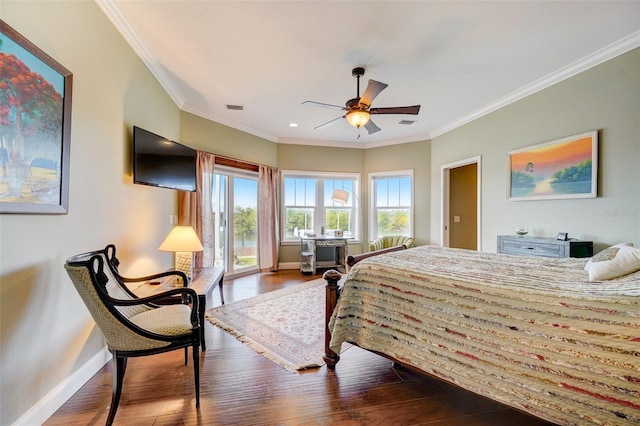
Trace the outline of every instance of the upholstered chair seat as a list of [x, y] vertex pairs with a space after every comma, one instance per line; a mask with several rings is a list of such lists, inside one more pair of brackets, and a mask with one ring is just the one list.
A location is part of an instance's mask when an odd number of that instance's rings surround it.
[[409, 236], [401, 235], [386, 235], [388, 236], [383, 236], [375, 240], [369, 244], [369, 251], [374, 251], [397, 246], [404, 245], [408, 248], [412, 247], [414, 244], [414, 238]]

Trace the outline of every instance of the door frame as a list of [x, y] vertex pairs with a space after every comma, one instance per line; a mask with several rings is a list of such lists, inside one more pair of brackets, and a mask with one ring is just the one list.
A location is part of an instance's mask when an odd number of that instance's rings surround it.
[[[256, 240], [256, 264], [240, 268], [235, 268], [234, 257], [234, 245], [235, 247], [234, 224], [233, 216], [235, 213], [235, 200], [234, 191], [236, 178], [256, 180], [257, 199], [255, 203], [259, 204], [259, 183], [257, 173], [249, 172], [231, 167], [219, 166], [214, 171], [214, 180], [216, 175], [225, 176], [225, 189], [224, 200], [225, 206], [224, 219], [225, 223], [224, 228], [224, 253], [222, 261], [226, 276], [231, 277], [237, 277], [254, 273], [259, 272], [259, 254], [258, 249], [260, 241]], [[217, 239], [219, 233], [216, 231], [216, 245], [221, 244]], [[259, 226], [259, 219], [257, 219], [257, 226]], [[256, 231], [256, 237], [258, 237], [258, 231]]]
[[441, 166], [441, 245], [445, 247], [449, 247], [450, 241], [450, 225], [449, 221], [450, 205], [450, 170], [453, 169], [473, 164], [477, 164], [477, 212], [477, 250], [481, 251], [482, 247], [481, 216], [481, 183], [482, 167], [481, 169], [482, 159], [481, 155], [473, 157], [447, 164]]

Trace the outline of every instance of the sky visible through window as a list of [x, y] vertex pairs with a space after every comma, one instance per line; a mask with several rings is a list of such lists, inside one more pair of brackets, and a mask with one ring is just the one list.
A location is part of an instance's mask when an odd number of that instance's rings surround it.
[[393, 178], [380, 178], [376, 179], [376, 203], [377, 207], [388, 207], [411, 206], [411, 177], [395, 177]]

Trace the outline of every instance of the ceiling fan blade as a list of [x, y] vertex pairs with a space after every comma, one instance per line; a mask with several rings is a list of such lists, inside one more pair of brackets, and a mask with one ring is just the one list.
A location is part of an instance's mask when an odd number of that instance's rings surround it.
[[372, 114], [403, 114], [418, 115], [421, 105], [413, 105], [415, 106], [393, 107], [372, 108], [368, 111]]
[[370, 107], [374, 99], [378, 96], [381, 91], [388, 87], [388, 84], [383, 83], [370, 79], [366, 88], [359, 101], [360, 105], [366, 105], [367, 108]]
[[377, 132], [381, 130], [372, 120], [369, 120], [364, 126], [368, 133], [369, 134], [371, 134]]
[[316, 106], [333, 109], [338, 109], [340, 110], [344, 108], [344, 107], [336, 105], [331, 104], [323, 103], [312, 101], [305, 101], [301, 104], [306, 104], [314, 106]]
[[337, 121], [344, 118], [346, 116], [340, 116], [316, 127], [313, 128], [316, 129], [320, 129], [328, 127], [333, 124]]

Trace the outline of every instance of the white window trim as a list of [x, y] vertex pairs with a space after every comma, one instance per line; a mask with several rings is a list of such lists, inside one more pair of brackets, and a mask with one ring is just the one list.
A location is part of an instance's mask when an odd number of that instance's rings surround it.
[[411, 179], [411, 209], [410, 207], [411, 215], [409, 223], [409, 233], [413, 238], [414, 229], [415, 207], [415, 203], [414, 194], [415, 188], [414, 169], [409, 169], [405, 170], [400, 170], [368, 173], [369, 191], [369, 230], [368, 234], [370, 242], [374, 240], [373, 236], [377, 235], [377, 225], [376, 212], [377, 210], [375, 204], [376, 200], [374, 188], [374, 180], [378, 178], [407, 177], [408, 175]]
[[[361, 174], [352, 172], [334, 172], [312, 171], [288, 170], [281, 170], [281, 201], [280, 205], [281, 209], [281, 224], [286, 224], [286, 208], [284, 190], [285, 178], [295, 177], [296, 178], [325, 179], [353, 179], [355, 182], [354, 187], [355, 195], [354, 212], [357, 222], [357, 235], [351, 239], [347, 243], [360, 244], [362, 240], [362, 216], [361, 193], [360, 189], [361, 183]], [[300, 244], [299, 239], [287, 239], [285, 226], [280, 226], [280, 233], [281, 245], [295, 245]], [[322, 223], [324, 218], [323, 191], [317, 191], [316, 196], [316, 210], [320, 204], [323, 207], [318, 218], [318, 223]]]

